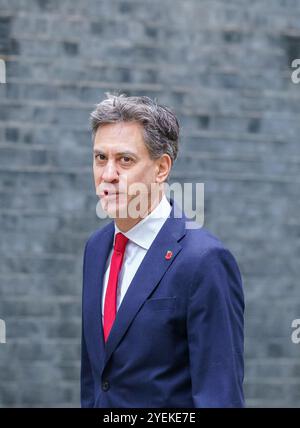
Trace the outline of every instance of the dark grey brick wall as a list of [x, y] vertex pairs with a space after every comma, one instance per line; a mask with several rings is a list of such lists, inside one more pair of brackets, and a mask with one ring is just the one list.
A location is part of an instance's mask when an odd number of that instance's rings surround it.
[[119, 90], [131, 95], [147, 94], [174, 108], [182, 125], [181, 153], [172, 175], [173, 180], [205, 182], [205, 224], [231, 248], [239, 262], [244, 279], [246, 302], [246, 368], [245, 389], [248, 406], [300, 406], [300, 346], [291, 342], [291, 321], [300, 317], [299, 266], [300, 249], [299, 194], [299, 176], [300, 86], [291, 83], [291, 60], [300, 57], [300, 2], [296, 0], [185, 0], [62, 0], [0, 0], [0, 57], [7, 62], [7, 83], [0, 86], [0, 318], [6, 321], [7, 344], [0, 344], [0, 406], [79, 406], [80, 330], [82, 256], [84, 243], [91, 232], [102, 225], [96, 217], [91, 162], [91, 146], [87, 115], [107, 90]]

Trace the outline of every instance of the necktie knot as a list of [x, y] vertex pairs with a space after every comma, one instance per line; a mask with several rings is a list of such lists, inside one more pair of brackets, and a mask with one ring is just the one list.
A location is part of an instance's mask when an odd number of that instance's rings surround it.
[[123, 254], [125, 251], [126, 245], [129, 239], [124, 235], [121, 233], [117, 233], [115, 238], [115, 242], [114, 247], [115, 251], [117, 251]]

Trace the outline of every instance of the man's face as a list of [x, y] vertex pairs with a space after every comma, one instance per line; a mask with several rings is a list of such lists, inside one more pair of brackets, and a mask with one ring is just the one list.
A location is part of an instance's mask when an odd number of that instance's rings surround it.
[[[120, 212], [128, 212], [127, 208], [130, 203], [138, 194], [141, 199], [151, 202], [151, 184], [155, 186], [157, 174], [159, 170], [158, 163], [150, 158], [148, 150], [144, 143], [142, 126], [136, 122], [117, 122], [119, 123], [106, 124], [99, 127], [95, 135], [93, 169], [96, 192], [101, 199], [101, 204], [104, 211], [111, 217], [118, 217]], [[137, 183], [142, 183], [142, 189], [147, 189], [147, 192], [130, 194], [130, 188]]]

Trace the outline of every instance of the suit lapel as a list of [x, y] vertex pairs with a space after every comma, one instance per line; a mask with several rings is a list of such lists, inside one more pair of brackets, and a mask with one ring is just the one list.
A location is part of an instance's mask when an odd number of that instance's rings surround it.
[[103, 362], [103, 357], [105, 350], [102, 321], [102, 310], [101, 305], [103, 284], [106, 262], [113, 244], [114, 230], [114, 223], [112, 222], [107, 226], [108, 228], [101, 236], [101, 240], [98, 245], [94, 246], [93, 251], [90, 257], [92, 266], [97, 268], [90, 269], [91, 275], [89, 281], [91, 289], [86, 298], [89, 299], [88, 306], [90, 308], [94, 308], [94, 310], [89, 310], [86, 314], [87, 319], [89, 320], [88, 324], [93, 340], [96, 345], [94, 349], [96, 353], [96, 358], [99, 362]]
[[[116, 315], [115, 321], [108, 337], [105, 347], [104, 368], [109, 359], [129, 327], [143, 303], [152, 292], [173, 262], [182, 248], [178, 241], [185, 235], [185, 217], [176, 203], [170, 198], [172, 209], [169, 217], [164, 224], [147, 252], [132, 281], [125, 295]], [[172, 250], [172, 258], [168, 260], [164, 256], [168, 250]], [[101, 295], [104, 271], [101, 275]], [[103, 330], [101, 325], [102, 344], [103, 342]], [[112, 230], [112, 234], [111, 243], [114, 234], [114, 230]], [[105, 262], [102, 266], [102, 271], [105, 267]], [[109, 240], [106, 239], [106, 245]]]

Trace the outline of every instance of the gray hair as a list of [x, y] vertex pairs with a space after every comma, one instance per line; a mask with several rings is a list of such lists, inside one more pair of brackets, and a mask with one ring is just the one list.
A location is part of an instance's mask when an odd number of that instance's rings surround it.
[[98, 127], [104, 124], [119, 122], [123, 121], [126, 122], [136, 121], [142, 125], [144, 130], [144, 141], [149, 153], [151, 159], [158, 159], [165, 153], [169, 155], [172, 161], [172, 167], [177, 157], [178, 151], [179, 129], [179, 123], [174, 113], [168, 108], [159, 104], [146, 96], [132, 96], [128, 97], [124, 94], [117, 95], [106, 93], [107, 98], [95, 106], [97, 108], [90, 114], [93, 139], [94, 140]]

